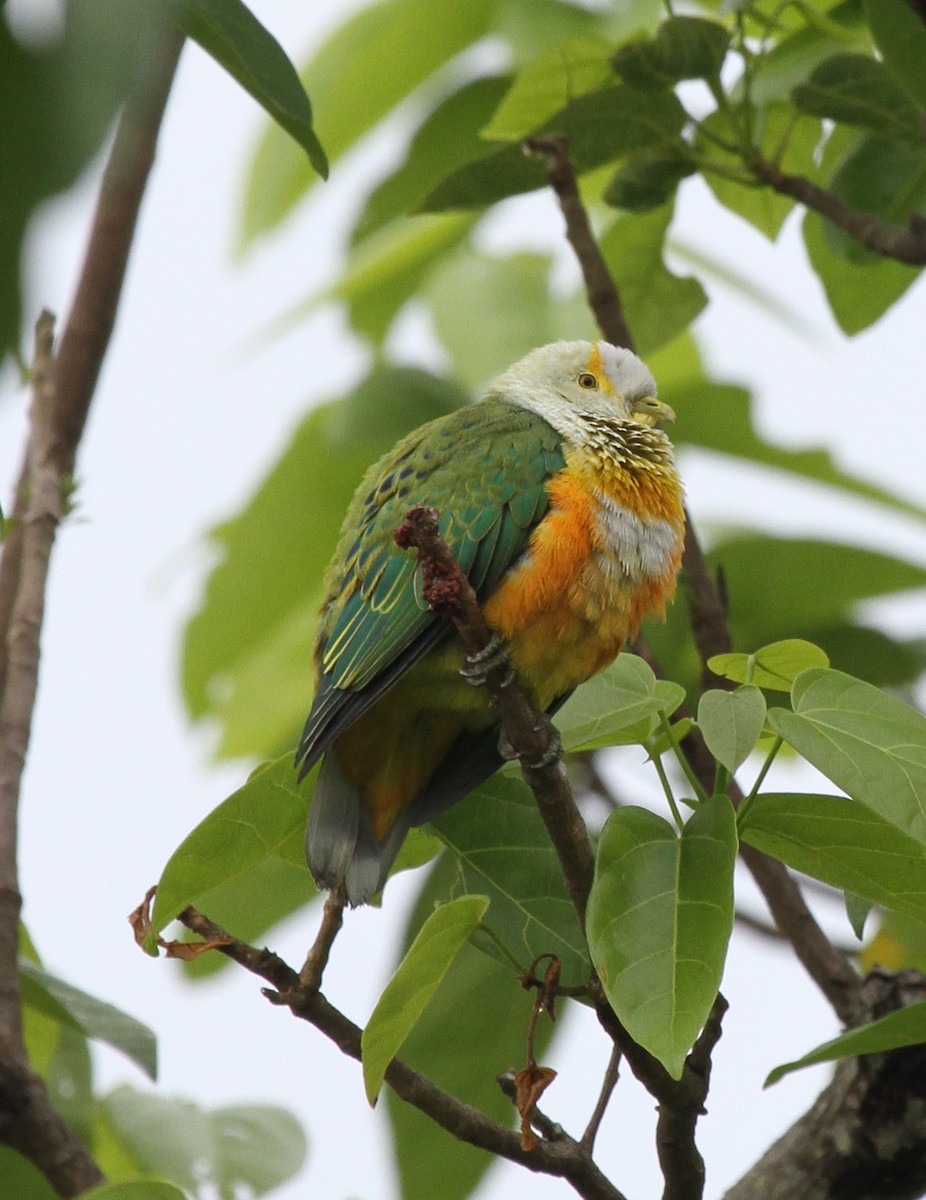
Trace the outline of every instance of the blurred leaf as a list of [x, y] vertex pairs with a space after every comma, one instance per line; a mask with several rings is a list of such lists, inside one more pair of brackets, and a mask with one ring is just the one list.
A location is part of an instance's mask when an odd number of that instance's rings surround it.
[[705, 801], [687, 822], [680, 838], [669, 823], [648, 810], [629, 806], [613, 812], [602, 829], [588, 910], [587, 931], [591, 957], [613, 1010], [632, 1037], [658, 1059], [675, 1079], [680, 1079], [687, 1054], [707, 1018], [717, 994], [733, 922], [733, 875], [737, 846], [734, 810], [725, 795]]
[[864, 975], [879, 966], [892, 972], [907, 967], [922, 971], [926, 968], [926, 923], [891, 910], [881, 913], [877, 931], [860, 951], [858, 961], [859, 970]]
[[[513, 969], [466, 943], [402, 1046], [402, 1058], [455, 1097], [474, 1106], [502, 1125], [510, 1125], [514, 1109], [495, 1081], [498, 1073], [522, 1062], [532, 998], [518, 983]], [[486, 1171], [497, 1161], [487, 1152], [445, 1135], [431, 1120], [387, 1089], [385, 1095], [403, 1200], [434, 1200], [435, 1179], [440, 1179], [440, 1200], [466, 1200]], [[433, 866], [410, 916], [403, 941], [406, 949], [436, 903], [449, 897], [458, 870], [453, 855], [447, 850]], [[559, 1004], [555, 1024], [542, 1015], [535, 1030], [535, 1053], [543, 1056], [554, 1035], [562, 1037], [569, 1013]]]
[[465, 895], [440, 905], [425, 922], [379, 999], [362, 1033], [362, 1055], [364, 1082], [367, 1098], [372, 1106], [375, 1102], [389, 1064], [396, 1055], [464, 944], [479, 925], [489, 905], [488, 898], [475, 895]]
[[697, 722], [710, 752], [729, 772], [734, 773], [755, 747], [764, 725], [766, 713], [765, 700], [758, 686], [748, 683], [732, 691], [711, 689], [703, 693], [698, 704]]
[[55, 1017], [57, 1005], [64, 1010], [69, 1024], [88, 1037], [104, 1042], [125, 1054], [153, 1080], [157, 1073], [157, 1046], [155, 1034], [145, 1025], [106, 1002], [98, 999], [47, 973], [40, 967], [26, 959], [21, 959], [19, 964], [24, 1003]]
[[863, 940], [865, 926], [873, 908], [874, 904], [866, 899], [848, 891], [844, 895], [844, 899], [847, 917], [854, 932], [859, 941]]
[[59, 1041], [46, 1078], [49, 1096], [55, 1109], [86, 1145], [93, 1145], [96, 1104], [93, 1088], [93, 1072], [90, 1047], [87, 1037], [81, 1032], [65, 1024], [60, 1027]]
[[31, 1162], [8, 1147], [0, 1145], [0, 1178], [3, 1182], [3, 1195], [11, 1200], [59, 1200], [59, 1193], [54, 1189], [44, 1176]]
[[562, 960], [562, 985], [581, 988], [587, 981], [589, 970], [585, 942], [553, 847], [529, 789], [518, 779], [496, 775], [433, 822], [432, 827], [459, 860], [459, 874], [454, 894], [488, 895], [491, 904], [482, 924], [497, 940], [478, 934], [473, 942], [508, 965], [515, 963], [524, 971], [539, 954], [554, 953]]
[[603, 198], [606, 203], [613, 207], [636, 213], [647, 212], [664, 204], [672, 197], [682, 179], [694, 173], [696, 168], [689, 158], [678, 149], [668, 148], [642, 152], [630, 158], [619, 168], [606, 188]]
[[821, 1045], [800, 1059], [777, 1067], [766, 1078], [764, 1086], [769, 1087], [791, 1072], [819, 1063], [837, 1061], [844, 1058], [865, 1054], [874, 1054], [926, 1042], [926, 1002], [919, 1002], [894, 1012], [870, 1024], [850, 1031]]
[[84, 1200], [185, 1200], [185, 1195], [180, 1189], [169, 1183], [153, 1180], [136, 1179], [131, 1181], [107, 1184], [83, 1193]]
[[[431, 0], [382, 0], [352, 15], [329, 36], [300, 73], [317, 112], [316, 131], [332, 163], [447, 61], [488, 32], [493, 0], [458, 0], [435, 21]], [[315, 181], [306, 160], [276, 126], [267, 127], [258, 145], [250, 167], [239, 239], [242, 246], [248, 246], [257, 236], [278, 226]]]
[[796, 87], [791, 94], [797, 108], [811, 115], [862, 127], [885, 136], [920, 145], [924, 144], [924, 132], [920, 115], [916, 107], [895, 83], [882, 63], [873, 58], [855, 54], [834, 56], [820, 64], [807, 82]]
[[715, 674], [741, 684], [751, 683], [761, 688], [789, 692], [794, 680], [802, 671], [811, 667], [829, 667], [829, 660], [824, 651], [812, 643], [799, 639], [788, 639], [770, 644], [751, 654], [739, 653], [727, 653], [714, 656], [708, 660], [708, 667]]
[[637, 351], [644, 355], [666, 343], [687, 327], [707, 304], [707, 297], [701, 284], [693, 277], [679, 277], [670, 272], [664, 262], [666, 233], [673, 214], [673, 204], [669, 203], [646, 214], [620, 216], [601, 239], [600, 248], [616, 284]]
[[510, 363], [537, 346], [559, 339], [568, 330], [573, 337], [587, 332], [591, 337], [597, 336], [583, 301], [585, 328], [572, 316], [576, 305], [556, 300], [551, 294], [549, 282], [553, 262], [548, 255], [523, 253], [491, 258], [465, 246], [437, 266], [420, 293], [430, 309], [436, 333], [454, 361], [454, 375], [471, 388], [481, 388]]
[[482, 138], [491, 141], [518, 141], [537, 128], [579, 96], [599, 90], [611, 81], [611, 70], [607, 60], [612, 45], [604, 38], [586, 35], [557, 45], [544, 51], [520, 71], [482, 131]]
[[926, 919], [926, 848], [864, 805], [840, 796], [766, 793], [751, 799], [739, 824], [741, 840], [782, 861], [793, 868], [873, 904], [881, 905], [921, 920]]
[[210, 1183], [223, 1195], [235, 1195], [242, 1187], [251, 1188], [254, 1195], [262, 1195], [292, 1177], [302, 1165], [306, 1152], [306, 1139], [301, 1127], [287, 1110], [269, 1105], [238, 1105], [206, 1110], [186, 1100], [139, 1092], [119, 1086], [102, 1103], [116, 1130], [147, 1168], [176, 1180], [184, 1188], [198, 1195], [203, 1183]]
[[639, 741], [641, 727], [648, 731], [652, 717], [661, 712], [669, 717], [684, 700], [684, 689], [668, 680], [658, 680], [647, 662], [628, 652], [619, 655], [615, 662], [578, 688], [554, 718], [567, 752], [578, 752], [620, 744], [626, 740]]
[[793, 712], [774, 708], [769, 714], [770, 723], [799, 753], [850, 796], [920, 843], [926, 845], [926, 718], [913, 709], [867, 683], [837, 671], [815, 668], [800, 674], [792, 689]]
[[314, 170], [324, 179], [328, 173], [328, 163], [323, 149], [312, 127], [312, 107], [296, 71], [280, 44], [240, 0], [166, 0], [168, 9], [182, 31], [196, 42], [231, 75], [304, 150]]
[[864, 0], [865, 16], [876, 44], [890, 73], [903, 87], [910, 98], [922, 108], [926, 108], [926, 75], [922, 69], [926, 58], [926, 25], [905, 0]]
[[404, 161], [370, 193], [351, 235], [352, 243], [358, 242], [394, 218], [408, 214], [416, 209], [439, 180], [460, 164], [483, 155], [486, 147], [478, 134], [511, 81], [508, 76], [480, 78], [469, 82], [451, 94], [429, 113], [412, 137]]
[[661, 24], [653, 40], [633, 39], [620, 48], [612, 58], [613, 67], [626, 83], [641, 89], [665, 88], [685, 79], [711, 79], [717, 76], [723, 64], [730, 42], [729, 34], [724, 26], [714, 21], [692, 16], [669, 17]]
[[345, 300], [353, 329], [377, 343], [382, 343], [398, 311], [417, 291], [426, 275], [436, 263], [465, 238], [474, 224], [474, 218], [461, 214], [425, 214], [394, 222], [365, 240], [353, 250], [344, 273], [322, 297]]
[[[648, 147], [670, 145], [675, 142], [685, 122], [685, 114], [674, 93], [647, 93], [619, 84], [579, 97], [545, 124], [545, 131], [569, 129], [570, 156], [577, 173], [583, 173], [632, 152]], [[546, 174], [542, 162], [534, 157], [525, 157], [520, 146], [507, 144], [454, 171], [431, 192], [420, 207], [427, 211], [481, 208], [506, 197], [545, 186]]]
[[754, 104], [761, 107], [773, 101], [789, 101], [793, 89], [810, 78], [816, 68], [823, 62], [845, 51], [848, 44], [860, 37], [864, 37], [864, 28], [859, 26], [861, 15], [852, 4], [843, 4], [838, 8], [839, 17], [855, 18], [856, 29], [843, 22], [841, 32], [835, 22], [829, 23], [825, 29], [805, 23], [805, 15], [820, 11], [810, 2], [801, 13], [796, 5], [787, 10], [781, 10], [779, 20], [786, 23], [789, 11], [795, 18], [793, 32], [783, 37], [765, 53], [754, 59], [750, 95]]
[[676, 384], [663, 384], [660, 371], [661, 394], [666, 396], [679, 414], [679, 424], [672, 434], [675, 445], [692, 444], [775, 468], [840, 489], [922, 518], [926, 517], [924, 508], [875, 484], [842, 471], [834, 463], [828, 450], [820, 448], [793, 450], [760, 438], [753, 425], [751, 393], [742, 388], [695, 377]]
[[310, 787], [308, 783], [297, 785], [292, 753], [256, 768], [245, 784], [219, 805], [193, 829], [171, 856], [162, 873], [152, 914], [152, 930], [158, 934], [181, 911], [221, 885], [230, 883], [272, 856], [292, 862], [295, 853], [302, 853]]
[[344, 513], [365, 469], [409, 430], [466, 402], [466, 395], [451, 384], [417, 369], [378, 367], [346, 397], [315, 409], [296, 431], [288, 447], [237, 516], [212, 530], [210, 537], [220, 560], [208, 578], [202, 603], [185, 628], [183, 651], [183, 688], [188, 708], [195, 719], [210, 714], [221, 721], [221, 755], [277, 754], [295, 743], [310, 703], [312, 687], [312, 647], [325, 570], [334, 549]]
[[[720, 203], [746, 220], [771, 240], [776, 239], [795, 201], [755, 182], [746, 170], [740, 149], [728, 149], [712, 139], [719, 138], [732, 147], [739, 147], [742, 138], [741, 129], [750, 128], [753, 140], [765, 157], [789, 173], [806, 176], [814, 172], [815, 155], [821, 136], [820, 119], [798, 115], [790, 103], [772, 102], [757, 110], [742, 104], [728, 112], [719, 110], [710, 114], [699, 126], [706, 132], [698, 137], [698, 147], [708, 161], [702, 170], [705, 180]], [[729, 172], [743, 174], [742, 182], [730, 176]], [[709, 169], [711, 161], [721, 168], [720, 172]]]

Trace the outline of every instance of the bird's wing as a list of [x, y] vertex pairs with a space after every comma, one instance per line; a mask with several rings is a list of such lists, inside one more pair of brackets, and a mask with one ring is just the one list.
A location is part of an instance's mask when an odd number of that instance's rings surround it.
[[560, 436], [538, 416], [505, 401], [487, 400], [430, 423], [401, 442], [367, 474], [349, 509], [330, 573], [319, 641], [319, 685], [297, 754], [306, 771], [332, 741], [430, 649], [452, 633], [448, 622], [434, 616], [416, 590], [417, 555], [396, 547], [392, 534], [412, 504], [431, 504], [441, 512], [440, 530], [480, 597], [486, 597], [526, 547], [532, 530], [548, 509], [547, 481], [564, 467]]

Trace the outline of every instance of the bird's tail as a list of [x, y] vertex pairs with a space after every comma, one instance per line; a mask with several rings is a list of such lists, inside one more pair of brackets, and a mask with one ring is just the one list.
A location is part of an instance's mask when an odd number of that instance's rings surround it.
[[382, 887], [409, 828], [408, 816], [401, 813], [381, 842], [373, 836], [359, 787], [348, 782], [343, 776], [334, 753], [329, 752], [324, 757], [316, 784], [309, 817], [306, 838], [306, 856], [310, 870], [319, 887], [333, 889], [343, 883], [348, 902], [353, 906], [368, 903]]

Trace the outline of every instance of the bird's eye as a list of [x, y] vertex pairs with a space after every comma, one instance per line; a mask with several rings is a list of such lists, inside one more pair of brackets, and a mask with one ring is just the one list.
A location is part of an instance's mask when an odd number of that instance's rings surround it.
[[591, 390], [597, 389], [598, 385], [598, 379], [593, 373], [580, 373], [577, 378], [577, 382], [581, 388]]

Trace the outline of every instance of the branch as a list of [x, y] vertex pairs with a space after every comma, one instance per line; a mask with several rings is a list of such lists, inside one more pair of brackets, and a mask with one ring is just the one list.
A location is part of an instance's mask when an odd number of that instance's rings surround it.
[[750, 165], [757, 179], [779, 193], [793, 198], [824, 217], [850, 235], [861, 245], [877, 254], [908, 265], [919, 266], [926, 265], [926, 221], [920, 214], [912, 213], [907, 226], [891, 225], [872, 214], [853, 208], [838, 197], [815, 184], [805, 177], [789, 174], [781, 170], [760, 155], [756, 155]]
[[[778, 927], [793, 945], [796, 954], [843, 1021], [857, 1021], [865, 1009], [858, 997], [859, 979], [848, 960], [829, 943], [803, 899], [796, 883], [782, 864], [744, 846], [742, 855], [766, 900]], [[632, 348], [616, 289], [596, 243], [579, 196], [565, 138], [558, 135], [525, 143], [528, 152], [546, 154], [548, 176], [563, 208], [569, 237], [583, 273], [590, 304], [603, 335], [610, 341]], [[683, 572], [688, 591], [691, 629], [710, 686], [721, 686], [721, 682], [707, 672], [707, 659], [732, 647], [726, 604], [708, 566], [687, 508]], [[713, 789], [715, 766], [697, 728], [683, 741], [683, 749], [695, 774], [708, 793]], [[660, 676], [665, 674], [642, 640], [635, 647]], [[738, 796], [731, 788], [731, 797], [736, 804]]]
[[[530, 1152], [522, 1148], [519, 1134], [487, 1117], [483, 1112], [443, 1091], [427, 1077], [396, 1058], [386, 1071], [385, 1079], [400, 1098], [413, 1105], [458, 1139], [537, 1172], [566, 1179], [584, 1200], [626, 1200], [606, 1178], [578, 1142], [559, 1130], [555, 1140], [539, 1142]], [[178, 918], [187, 928], [209, 940], [228, 940], [218, 950], [270, 984], [273, 990], [263, 993], [274, 1003], [288, 1007], [294, 1015], [314, 1026], [350, 1057], [360, 1062], [362, 1031], [316, 989], [303, 987], [295, 971], [269, 950], [259, 950], [233, 938], [198, 911], [189, 907]]]
[[17, 956], [20, 897], [17, 862], [18, 805], [38, 682], [39, 651], [49, 560], [91, 398], [111, 332], [138, 210], [151, 165], [156, 139], [182, 42], [178, 34], [165, 32], [160, 49], [138, 80], [124, 108], [104, 176], [79, 285], [55, 359], [52, 352], [52, 317], [44, 312], [37, 325], [30, 436], [13, 507], [14, 523], [0, 556], [0, 1140], [31, 1159], [63, 1197], [75, 1195], [102, 1180], [100, 1172], [79, 1140], [53, 1109], [42, 1079], [28, 1068], [22, 1039]]

